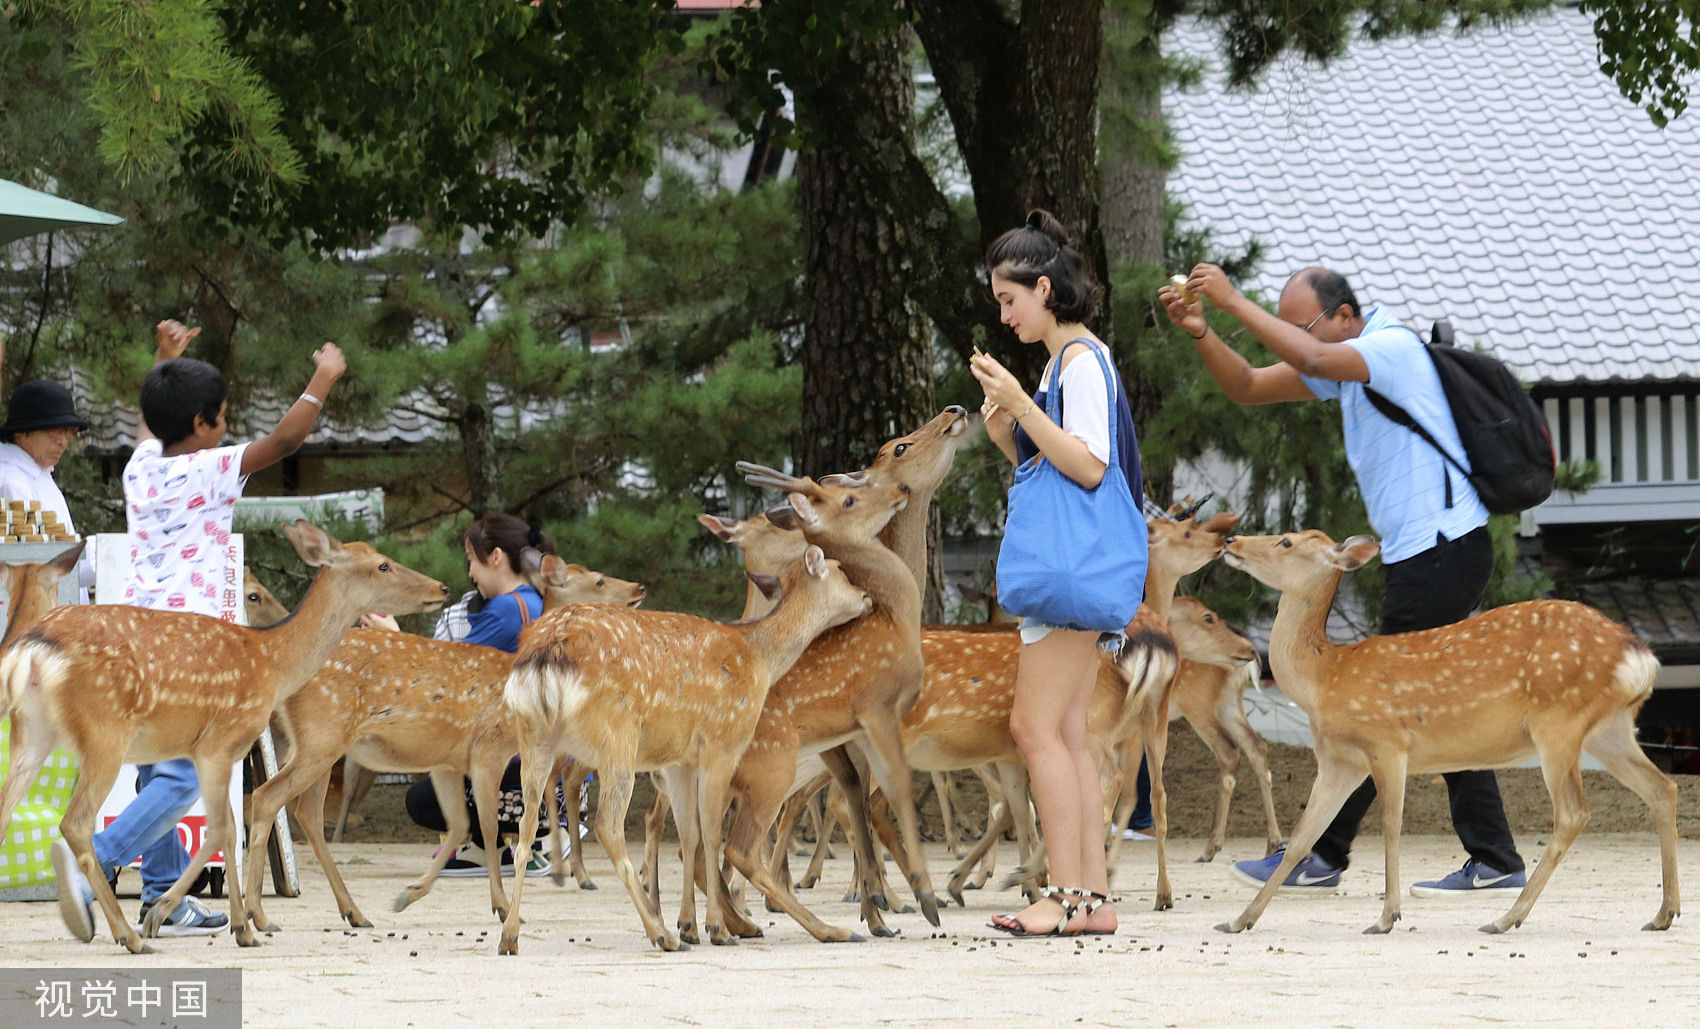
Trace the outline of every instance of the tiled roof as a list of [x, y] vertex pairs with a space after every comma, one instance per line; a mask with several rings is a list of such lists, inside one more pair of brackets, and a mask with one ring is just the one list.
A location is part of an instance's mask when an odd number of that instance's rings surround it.
[[1272, 301], [1289, 274], [1305, 265], [1323, 263], [1348, 276], [1366, 307], [1385, 301], [1414, 328], [1450, 316], [1463, 345], [1485, 344], [1530, 383], [1700, 379], [1700, 249], [1692, 235], [1700, 220], [1700, 115], [1692, 110], [1662, 131], [1599, 70], [1591, 19], [1566, 5], [1511, 27], [1373, 43], [1354, 40], [1345, 56], [1324, 67], [1288, 58], [1267, 70], [1257, 91], [1224, 91], [1219, 37], [1199, 24], [1182, 24], [1168, 40], [1171, 54], [1205, 58], [1209, 69], [1202, 86], [1165, 95], [1164, 113], [1183, 155], [1168, 188], [1221, 243], [1237, 247], [1256, 237], [1267, 247], [1252, 284]]
[[[424, 394], [406, 397], [380, 421], [365, 425], [343, 422], [329, 415], [321, 416], [304, 444], [303, 451], [381, 448], [417, 444], [432, 440], [455, 440], [457, 436], [453, 425], [425, 414], [441, 408]], [[125, 454], [135, 446], [136, 407], [98, 398], [79, 371], [64, 377], [73, 392], [78, 412], [91, 424], [84, 434], [85, 446], [96, 453]], [[249, 440], [269, 431], [296, 400], [251, 394], [240, 411], [232, 410], [228, 416], [232, 441]], [[563, 405], [558, 401], [533, 401], [520, 410], [505, 402], [496, 405], [492, 414], [499, 431], [507, 436], [526, 431], [559, 416]]]
[[1700, 651], [1700, 579], [1652, 579], [1640, 577], [1627, 577], [1580, 584], [1569, 589], [1570, 598], [1594, 607], [1614, 620], [1622, 622], [1668, 660], [1679, 652], [1692, 661]]

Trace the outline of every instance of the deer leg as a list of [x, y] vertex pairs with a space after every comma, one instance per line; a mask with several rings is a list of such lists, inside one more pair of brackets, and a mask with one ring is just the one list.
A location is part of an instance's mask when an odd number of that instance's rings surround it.
[[803, 877], [798, 883], [798, 888], [812, 888], [818, 884], [824, 869], [824, 861], [829, 857], [834, 857], [831, 846], [831, 837], [835, 831], [836, 821], [827, 810], [825, 792], [816, 792], [810, 807], [814, 817], [816, 828], [816, 841], [809, 865]]
[[[599, 888], [589, 875], [584, 863], [578, 797], [592, 770], [582, 762], [574, 760], [564, 783], [567, 807], [566, 818], [569, 846], [571, 873], [581, 890], [594, 890]], [[650, 859], [646, 845], [645, 868], [649, 883], [655, 882], [651, 871], [654, 866]], [[658, 790], [656, 804], [665, 805], [662, 792]], [[659, 906], [659, 894], [657, 890], [654, 900]]]
[[[681, 893], [681, 906], [677, 924], [679, 941], [683, 944], [700, 944], [695, 905], [695, 883], [697, 866], [715, 863], [713, 853], [699, 852], [702, 827], [698, 817], [697, 774], [694, 768], [681, 764], [667, 767], [662, 773], [671, 805], [674, 811], [684, 872]], [[705, 890], [712, 896], [713, 890]]]
[[[520, 838], [534, 837], [545, 790], [549, 784], [549, 778], [555, 767], [555, 755], [551, 742], [534, 738], [534, 732], [526, 722], [515, 719], [521, 760], [521, 778], [524, 807], [520, 824]], [[498, 955], [517, 955], [521, 897], [525, 882], [524, 875], [516, 875], [515, 890], [505, 918], [498, 946]], [[447, 846], [438, 853], [446, 865], [448, 850]], [[438, 786], [439, 800], [442, 801], [442, 789]]]
[[1009, 761], [997, 765], [1005, 799], [1009, 808], [1016, 837], [1019, 865], [1014, 873], [1030, 903], [1038, 901], [1041, 876], [1048, 876], [1047, 860], [1030, 797], [1029, 777], [1025, 764], [1020, 761]]
[[[824, 788], [831, 778], [829, 773], [822, 772], [814, 777], [802, 787], [792, 793], [781, 808], [775, 830], [776, 840], [769, 868], [770, 874], [778, 885], [789, 892], [793, 887], [789, 866], [789, 856], [796, 824], [820, 790]], [[770, 912], [780, 910], [768, 903]]]
[[10, 753], [9, 767], [3, 789], [0, 793], [0, 840], [5, 838], [17, 804], [36, 780], [54, 744], [52, 734], [36, 724], [36, 720], [21, 704], [11, 710]]
[[97, 861], [92, 844], [92, 830], [101, 800], [109, 794], [119, 772], [124, 748], [129, 741], [122, 741], [124, 745], [111, 748], [77, 748], [80, 760], [79, 775], [60, 826], [62, 836], [76, 858], [78, 868], [88, 882], [113, 934], [114, 940], [132, 953], [152, 953], [151, 949], [124, 917], [104, 871]]
[[[431, 862], [419, 878], [402, 889], [392, 901], [392, 910], [400, 912], [425, 896], [457, 849], [470, 838], [470, 822], [466, 809], [462, 775], [437, 769], [428, 775], [445, 822], [445, 840], [438, 848]], [[499, 876], [499, 841], [487, 835], [484, 840], [486, 862], [495, 868]], [[486, 829], [481, 816], [481, 832]], [[494, 824], [488, 828], [494, 832]]]
[[1240, 750], [1219, 725], [1209, 721], [1194, 721], [1190, 715], [1186, 718], [1196, 734], [1205, 744], [1217, 761], [1219, 773], [1219, 785], [1216, 804], [1213, 816], [1211, 833], [1202, 853], [1196, 860], [1200, 863], [1209, 863], [1224, 846], [1232, 796], [1236, 785], [1236, 774], [1240, 759]]
[[333, 842], [343, 842], [348, 820], [355, 807], [361, 802], [374, 784], [376, 779], [376, 772], [361, 766], [344, 756], [341, 798], [338, 820], [332, 838]]
[[1647, 804], [1655, 818], [1661, 847], [1663, 894], [1660, 907], [1653, 920], [1643, 926], [1644, 930], [1666, 930], [1680, 910], [1677, 864], [1677, 832], [1676, 811], [1678, 788], [1645, 754], [1635, 737], [1633, 715], [1626, 709], [1615, 713], [1584, 741], [1584, 750], [1601, 762], [1607, 771], [1634, 792]]
[[1366, 771], [1361, 763], [1348, 760], [1335, 752], [1326, 739], [1318, 738], [1315, 752], [1318, 763], [1318, 776], [1280, 864], [1242, 913], [1229, 922], [1219, 924], [1214, 928], [1224, 932], [1240, 932], [1252, 927], [1294, 867], [1306, 856], [1351, 794], [1363, 780]]
[[[705, 875], [711, 875], [713, 869], [719, 865], [722, 855], [722, 827], [729, 802], [730, 781], [735, 770], [736, 758], [719, 754], [704, 768], [698, 770], [696, 777], [696, 818], [700, 826], [702, 864]], [[716, 891], [705, 888], [706, 918], [705, 927], [712, 945], [725, 946], [736, 944], [738, 939], [727, 929]]]
[[264, 875], [268, 860], [268, 842], [279, 810], [299, 792], [298, 782], [304, 780], [311, 784], [318, 776], [308, 777], [312, 770], [304, 768], [300, 759], [300, 748], [296, 747], [277, 773], [253, 790], [249, 804], [246, 889], [247, 909], [244, 915], [258, 932], [277, 932], [282, 927], [270, 921], [264, 911], [261, 897]]
[[[1166, 751], [1169, 720], [1167, 710], [1168, 704], [1166, 696], [1156, 705], [1156, 709], [1146, 713], [1145, 755], [1149, 768], [1153, 822], [1157, 856], [1157, 880], [1155, 910], [1161, 911], [1173, 908], [1173, 892], [1167, 871], [1166, 854], [1166, 832], [1167, 828], [1166, 793], [1162, 774]], [[1115, 839], [1121, 840], [1118, 832]]]
[[897, 814], [903, 848], [916, 859], [908, 877], [915, 897], [927, 921], [937, 928], [940, 924], [938, 906], [920, 841], [911, 775], [900, 732], [898, 717], [890, 709], [864, 713], [859, 717], [867, 740], [866, 751], [875, 779], [888, 796]]
[[[638, 881], [637, 872], [629, 857], [624, 836], [624, 823], [635, 780], [635, 773], [627, 766], [611, 766], [598, 769], [601, 786], [595, 829], [598, 840], [613, 861], [616, 874], [627, 890], [635, 906], [648, 938], [660, 949], [670, 952], [680, 949], [680, 941], [672, 932], [666, 929], [657, 911], [650, 906], [648, 896]], [[675, 823], [680, 826], [683, 836], [683, 823], [690, 818], [694, 809], [693, 805], [686, 808], [682, 817], [676, 814]], [[694, 857], [686, 855], [687, 877]]]
[[895, 936], [894, 932], [886, 926], [875, 899], [877, 885], [873, 875], [879, 860], [873, 849], [867, 803], [866, 788], [845, 745], [821, 753], [822, 761], [833, 775], [841, 796], [850, 808], [846, 830], [852, 841], [855, 866], [852, 879], [859, 891], [861, 917], [874, 936]]
[[[657, 788], [654, 793], [653, 799], [645, 819], [645, 850], [643, 878], [656, 910], [660, 911], [661, 897], [659, 882], [659, 857], [670, 803], [666, 790]], [[586, 887], [581, 881], [581, 889], [594, 888], [594, 885]]]
[[[912, 879], [914, 858], [907, 853], [894, 833], [889, 802], [883, 790], [875, 793], [869, 800], [870, 824], [881, 845], [891, 856], [906, 879]], [[889, 898], [883, 860], [873, 871], [873, 878], [879, 885], [879, 897]], [[901, 914], [914, 913], [914, 908], [906, 903], [894, 908], [888, 905], [887, 909]]]
[[1243, 707], [1243, 690], [1230, 692], [1219, 709], [1219, 726], [1244, 757], [1257, 781], [1266, 817], [1266, 854], [1274, 852], [1280, 845], [1281, 834], [1274, 804], [1267, 755], [1267, 745], [1250, 724]]
[[[764, 796], [759, 799], [752, 794], [744, 797], [725, 849], [727, 860], [765, 897], [773, 901], [820, 942], [860, 941], [862, 937], [847, 930], [829, 925], [813, 914], [788, 891], [782, 889], [758, 858], [760, 840], [766, 835], [761, 823], [771, 824], [783, 799]], [[754, 932], [744, 932], [732, 925], [738, 922], [736, 911], [724, 908], [729, 931], [740, 936], [762, 935], [759, 927], [749, 926]]]
[[950, 794], [953, 788], [950, 773], [944, 772], [933, 772], [930, 777], [941, 814], [944, 840], [948, 854], [959, 859], [966, 849], [957, 831], [954, 808]]
[[995, 854], [996, 845], [1002, 833], [1014, 825], [1007, 804], [1001, 806], [990, 816], [986, 831], [977, 843], [968, 850], [952, 871], [946, 887], [949, 895], [961, 908], [966, 906], [963, 889], [977, 889], [984, 885], [983, 877], [977, 882], [968, 882], [969, 874], [980, 861], [990, 853]]
[[[1119, 865], [1123, 842], [1119, 830], [1128, 824], [1137, 802], [1137, 780], [1141, 764], [1146, 758], [1143, 723], [1135, 725], [1133, 733], [1117, 742], [1115, 750], [1121, 770], [1121, 782], [1109, 823], [1106, 863], [1107, 876], [1112, 880]], [[1134, 788], [1127, 788], [1127, 784], [1133, 784]]]
[[[492, 911], [499, 920], [506, 920], [507, 898], [501, 883], [500, 840], [497, 809], [508, 756], [497, 752], [478, 754], [471, 763], [468, 774], [482, 838], [485, 842], [486, 864]], [[514, 845], [515, 878], [522, 878], [529, 859], [531, 837], [521, 837]], [[443, 865], [433, 861], [431, 869], [408, 889], [415, 891], [415, 900], [429, 891]], [[553, 780], [551, 776], [544, 800], [546, 811], [553, 811]], [[460, 815], [460, 823], [467, 824], [464, 797], [459, 796], [454, 806]], [[442, 855], [445, 863], [454, 848], [444, 846]], [[453, 836], [457, 823], [453, 818], [447, 823]], [[443, 790], [433, 774], [434, 787], [440, 796]], [[447, 779], [454, 785], [460, 785], [451, 774]]]
[[[324, 808], [331, 774], [328, 766], [315, 781], [293, 799], [291, 809], [303, 831], [330, 885], [341, 916], [348, 925], [357, 928], [370, 928], [372, 924], [356, 905], [329, 850], [324, 829]], [[258, 898], [255, 894], [253, 911], [259, 911]], [[266, 930], [256, 922], [256, 928]]]
[[1508, 913], [1480, 928], [1484, 933], [1502, 933], [1521, 925], [1556, 868], [1590, 817], [1582, 786], [1579, 748], [1576, 744], [1543, 746], [1543, 740], [1537, 735], [1536, 741], [1543, 776], [1553, 803], [1554, 811], [1553, 831], [1547, 848]]
[[[171, 888], [154, 903], [142, 925], [143, 935], [156, 938], [164, 921], [175, 910], [213, 854], [223, 851], [230, 869], [234, 871], [235, 837], [233, 816], [227, 794], [232, 766], [248, 748], [245, 744], [237, 753], [195, 758], [195, 774], [201, 786], [207, 824], [206, 836], [195, 850], [187, 867]], [[259, 942], [247, 920], [239, 876], [232, 874], [225, 879], [230, 903], [230, 929], [240, 947], [256, 946]]]
[[1395, 753], [1372, 763], [1372, 774], [1380, 800], [1381, 818], [1385, 858], [1384, 907], [1379, 920], [1363, 932], [1372, 935], [1388, 934], [1400, 917], [1399, 862], [1398, 845], [1401, 832], [1408, 762], [1405, 753]]

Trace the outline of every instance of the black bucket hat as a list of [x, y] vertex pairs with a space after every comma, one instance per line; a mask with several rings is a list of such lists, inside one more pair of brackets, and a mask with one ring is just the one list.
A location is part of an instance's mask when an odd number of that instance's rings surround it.
[[81, 430], [88, 429], [88, 423], [77, 415], [70, 390], [58, 383], [43, 378], [22, 383], [14, 390], [8, 410], [6, 421], [0, 425], [0, 440], [11, 441], [16, 433], [71, 427]]

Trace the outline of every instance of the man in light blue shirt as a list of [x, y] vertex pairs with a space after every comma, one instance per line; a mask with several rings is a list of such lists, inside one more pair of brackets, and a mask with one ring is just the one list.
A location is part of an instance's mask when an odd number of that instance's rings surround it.
[[[1347, 457], [1357, 479], [1371, 525], [1380, 536], [1386, 583], [1380, 633], [1389, 634], [1434, 628], [1467, 618], [1483, 595], [1494, 564], [1486, 510], [1469, 481], [1415, 433], [1380, 414], [1365, 395], [1366, 385], [1408, 412], [1451, 453], [1463, 452], [1438, 376], [1419, 338], [1380, 306], [1365, 314], [1346, 279], [1326, 268], [1305, 268], [1288, 280], [1273, 314], [1241, 295], [1219, 267], [1201, 263], [1189, 275], [1185, 288], [1241, 322], [1280, 362], [1256, 369], [1208, 328], [1201, 304], [1166, 286], [1160, 293], [1170, 319], [1192, 337], [1210, 375], [1231, 399], [1242, 405], [1321, 399], [1339, 402]], [[1469, 856], [1462, 868], [1443, 878], [1413, 885], [1416, 896], [1457, 895], [1481, 889], [1521, 888], [1526, 880], [1492, 770], [1446, 773], [1453, 824]], [[1376, 791], [1367, 778], [1282, 886], [1333, 890], [1348, 862], [1351, 843]], [[1284, 857], [1279, 850], [1266, 858], [1235, 863], [1236, 875], [1262, 887]]]

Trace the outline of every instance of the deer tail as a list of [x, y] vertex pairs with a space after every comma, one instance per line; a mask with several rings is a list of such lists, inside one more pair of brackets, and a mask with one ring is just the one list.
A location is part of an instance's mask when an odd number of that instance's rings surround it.
[[1646, 643], [1638, 637], [1631, 636], [1626, 643], [1622, 656], [1613, 670], [1613, 684], [1626, 699], [1629, 706], [1638, 709], [1650, 696], [1660, 663]]
[[552, 724], [562, 718], [571, 716], [582, 704], [586, 695], [580, 670], [572, 660], [545, 651], [517, 661], [504, 687], [504, 700], [510, 712], [518, 719], [533, 723]]
[[62, 671], [56, 654], [44, 643], [26, 640], [14, 645], [0, 657], [0, 718], [6, 717], [21, 706], [25, 698], [31, 691], [40, 692], [47, 678]]

